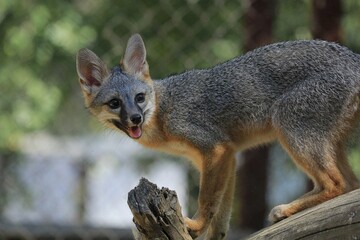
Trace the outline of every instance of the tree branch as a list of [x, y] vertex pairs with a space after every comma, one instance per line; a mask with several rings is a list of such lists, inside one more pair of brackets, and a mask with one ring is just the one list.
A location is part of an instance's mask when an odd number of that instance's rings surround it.
[[248, 240], [271, 239], [351, 239], [360, 239], [360, 189], [348, 193], [314, 207], [296, 214], [293, 216], [258, 232], [249, 237]]
[[129, 192], [128, 197], [128, 204], [134, 216], [133, 220], [139, 232], [139, 238], [143, 240], [151, 239], [170, 240], [192, 240], [186, 228], [183, 217], [181, 213], [181, 208], [178, 202], [177, 196], [175, 191], [172, 191], [166, 188], [158, 189], [156, 185], [150, 182], [143, 177], [140, 181], [139, 185]]

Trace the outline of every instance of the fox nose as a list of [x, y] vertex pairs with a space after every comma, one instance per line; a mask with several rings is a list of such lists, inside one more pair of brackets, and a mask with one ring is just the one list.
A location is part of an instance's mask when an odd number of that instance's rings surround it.
[[139, 124], [142, 120], [142, 116], [139, 114], [135, 114], [130, 117], [131, 122], [135, 124]]

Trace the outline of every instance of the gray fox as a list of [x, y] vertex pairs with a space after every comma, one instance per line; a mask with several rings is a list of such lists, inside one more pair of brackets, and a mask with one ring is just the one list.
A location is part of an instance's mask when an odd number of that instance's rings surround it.
[[145, 46], [139, 34], [135, 34], [128, 41], [124, 56], [120, 63], [109, 71], [101, 59], [88, 49], [80, 49], [77, 54], [77, 70], [86, 106], [92, 114], [108, 127], [120, 130], [139, 143], [147, 147], [170, 153], [187, 157], [200, 172], [200, 189], [198, 201], [198, 211], [192, 219], [186, 218], [185, 222], [191, 235], [195, 237], [206, 233], [206, 239], [223, 239], [228, 231], [234, 189], [235, 167], [235, 152], [277, 140], [300, 168], [314, 181], [314, 189], [291, 203], [277, 206], [272, 209], [269, 216], [270, 221], [277, 222], [298, 212], [350, 191], [359, 187], [358, 180], [348, 164], [344, 149], [344, 141], [356, 124], [360, 114], [360, 56], [340, 45], [318, 40], [307, 40], [278, 43], [262, 47], [209, 69], [192, 70], [160, 80], [151, 80], [147, 63]]

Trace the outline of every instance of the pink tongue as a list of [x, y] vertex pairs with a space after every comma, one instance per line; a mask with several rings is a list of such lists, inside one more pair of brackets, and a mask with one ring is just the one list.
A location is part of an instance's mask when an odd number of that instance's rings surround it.
[[129, 134], [131, 137], [136, 139], [141, 137], [142, 133], [141, 128], [137, 126], [133, 127], [130, 128], [130, 132]]

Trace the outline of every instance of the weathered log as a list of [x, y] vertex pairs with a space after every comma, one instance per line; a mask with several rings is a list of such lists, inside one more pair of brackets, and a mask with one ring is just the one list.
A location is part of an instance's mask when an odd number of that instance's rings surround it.
[[294, 215], [260, 231], [247, 238], [249, 240], [274, 239], [304, 240], [317, 239], [360, 239], [360, 189], [359, 189], [333, 199], [314, 207]]
[[134, 216], [133, 220], [139, 232], [139, 238], [143, 240], [151, 239], [168, 240], [192, 240], [192, 239], [188, 232], [184, 222], [184, 219], [181, 213], [181, 208], [178, 201], [176, 193], [166, 188], [158, 189], [156, 185], [150, 182], [143, 177], [140, 181], [139, 185], [129, 192], [128, 197], [128, 204]]
[[[346, 194], [294, 215], [262, 230], [245, 239], [249, 240], [278, 239], [287, 240], [335, 239], [360, 239], [360, 189], [359, 189]], [[134, 216], [134, 222], [140, 234], [139, 239], [160, 239], [173, 240], [192, 239], [187, 231], [177, 198], [176, 193], [166, 188], [158, 189], [155, 184], [150, 183], [147, 179], [141, 179], [139, 185], [129, 192], [128, 203]], [[243, 239], [243, 234], [229, 234], [228, 239]]]

